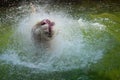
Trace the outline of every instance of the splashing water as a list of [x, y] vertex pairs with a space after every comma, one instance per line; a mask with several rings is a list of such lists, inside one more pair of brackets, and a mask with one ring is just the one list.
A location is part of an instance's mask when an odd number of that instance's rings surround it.
[[[81, 33], [81, 29], [85, 28], [86, 29], [91, 28], [89, 29], [93, 29], [95, 28], [99, 31], [104, 30], [105, 26], [98, 23], [90, 23], [86, 21], [84, 21], [80, 18], [79, 20], [74, 20], [73, 18], [66, 14], [62, 12], [49, 11], [49, 13], [47, 13], [40, 5], [39, 11], [33, 14], [28, 14], [24, 17], [19, 20], [18, 26], [19, 27], [15, 28], [15, 32], [12, 37], [13, 41], [13, 44], [8, 47], [0, 57], [1, 60], [5, 60], [6, 62], [11, 63], [14, 65], [20, 65], [31, 68], [37, 68], [41, 70], [52, 71], [64, 70], [68, 70], [72, 69], [90, 67], [88, 66], [92, 63], [96, 63], [102, 57], [104, 50], [105, 49], [101, 47], [105, 45], [104, 43], [106, 42], [96, 41], [98, 45], [96, 46], [91, 45], [86, 43], [85, 42], [83, 38], [84, 35]], [[55, 22], [55, 27], [60, 31], [58, 35], [55, 38], [52, 43], [53, 47], [53, 49], [48, 51], [43, 49], [37, 48], [35, 46], [31, 38], [31, 29], [35, 24], [43, 19], [47, 19], [46, 18], [51, 20]], [[97, 47], [99, 49], [94, 49]]]

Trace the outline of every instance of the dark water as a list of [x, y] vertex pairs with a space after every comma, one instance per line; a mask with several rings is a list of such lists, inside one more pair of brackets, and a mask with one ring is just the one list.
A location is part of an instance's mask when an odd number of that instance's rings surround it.
[[[32, 14], [31, 12], [30, 5], [22, 5], [18, 7], [9, 8], [9, 9], [4, 8], [6, 9], [1, 8], [0, 19], [0, 75], [0, 79], [3, 80], [59, 80], [119, 80], [120, 78], [120, 64], [119, 60], [120, 52], [120, 11], [119, 13], [120, 8], [118, 4], [108, 4], [110, 5], [100, 4], [92, 6], [87, 6], [87, 4], [83, 5], [70, 5], [72, 4], [66, 5], [47, 5], [49, 4], [41, 5], [35, 4], [36, 8], [37, 8], [37, 12]], [[53, 49], [51, 50], [46, 50], [38, 48], [35, 47], [34, 44], [31, 39], [31, 29], [33, 25], [45, 18], [47, 18], [52, 20], [55, 21], [56, 25], [56, 29], [60, 29], [60, 32], [56, 37], [53, 42]]]

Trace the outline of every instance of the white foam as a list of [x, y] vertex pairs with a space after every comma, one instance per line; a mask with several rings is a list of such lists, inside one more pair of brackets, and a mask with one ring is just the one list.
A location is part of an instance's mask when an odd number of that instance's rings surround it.
[[[47, 13], [42, 9], [41, 8], [40, 12], [34, 14], [28, 15], [26, 15], [26, 17], [21, 18], [16, 29], [15, 33], [13, 37], [16, 39], [14, 43], [13, 42], [13, 47], [8, 50], [5, 51], [0, 57], [1, 60], [5, 60], [8, 63], [15, 65], [20, 65], [25, 66], [31, 68], [37, 68], [41, 70], [53, 71], [56, 70], [68, 70], [78, 68], [83, 68], [88, 66], [92, 63], [96, 63], [98, 60], [102, 58], [103, 52], [105, 50], [100, 49], [96, 50], [92, 47], [89, 45], [87, 47], [85, 42], [84, 44], [84, 39], [82, 38], [82, 34], [80, 34], [80, 28], [84, 26], [87, 28], [86, 26], [90, 25], [102, 27], [103, 26], [98, 23], [91, 23], [87, 24], [88, 22], [81, 19], [79, 19], [80, 26], [77, 22], [77, 21], [70, 17], [66, 14], [62, 12], [52, 12], [51, 10], [49, 14]], [[41, 55], [42, 51], [39, 49], [34, 47], [34, 45], [31, 39], [31, 27], [39, 21], [46, 18], [51, 20], [54, 21], [56, 26], [55, 27], [61, 31], [54, 41], [53, 40], [54, 46], [54, 47], [53, 51], [44, 51], [45, 53]], [[20, 56], [20, 52], [24, 53], [24, 55]], [[19, 43], [18, 45], [16, 44]]]
[[86, 21], [81, 18], [78, 20], [79, 25], [83, 28], [90, 28], [88, 27], [97, 29], [101, 30], [105, 30], [105, 27], [107, 27], [99, 23], [95, 22], [90, 22]]

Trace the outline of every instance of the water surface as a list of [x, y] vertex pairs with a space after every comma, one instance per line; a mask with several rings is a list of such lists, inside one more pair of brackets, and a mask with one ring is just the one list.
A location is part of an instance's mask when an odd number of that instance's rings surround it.
[[[120, 35], [119, 37], [120, 30], [119, 25], [120, 27], [120, 17], [119, 13], [118, 8], [117, 8], [113, 10], [109, 7], [103, 6], [98, 9], [95, 7], [88, 8], [79, 6], [80, 5], [70, 5], [65, 7], [56, 5], [52, 7], [49, 5], [37, 5], [36, 3], [37, 12], [35, 13], [31, 13], [31, 9], [30, 9], [29, 5], [23, 5], [18, 7], [7, 9], [4, 12], [2, 8], [1, 11], [1, 17], [0, 28], [1, 26], [0, 35], [0, 71], [0, 79], [8, 80], [6, 79], [14, 80], [18, 79], [29, 80], [34, 80], [38, 79], [45, 80], [97, 80], [101, 79], [106, 80], [119, 80], [120, 78], [119, 74], [120, 72], [119, 66]], [[31, 38], [31, 29], [36, 23], [44, 18], [48, 18], [56, 23], [56, 29], [60, 30], [59, 34], [57, 35], [52, 43], [53, 45], [53, 49], [51, 50], [47, 50], [39, 48], [36, 47], [33, 42]], [[113, 8], [119, 5], [113, 5], [112, 9]], [[108, 11], [111, 10], [113, 11]]]

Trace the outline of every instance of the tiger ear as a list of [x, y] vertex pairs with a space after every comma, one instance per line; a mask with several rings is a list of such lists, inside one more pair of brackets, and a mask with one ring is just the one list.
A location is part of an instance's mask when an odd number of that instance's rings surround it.
[[34, 12], [35, 14], [36, 10], [35, 5], [32, 4], [34, 3], [30, 3], [30, 6], [33, 14]]

